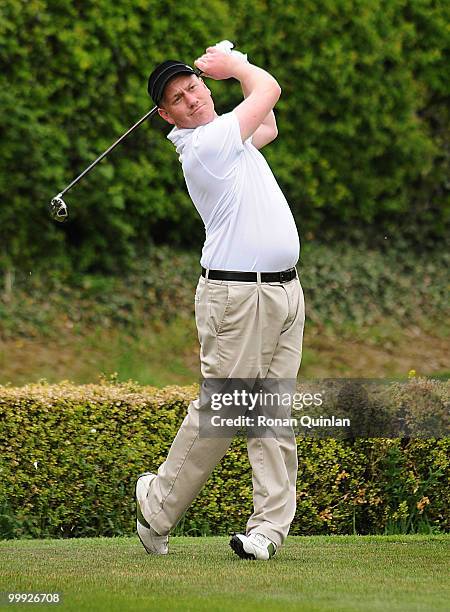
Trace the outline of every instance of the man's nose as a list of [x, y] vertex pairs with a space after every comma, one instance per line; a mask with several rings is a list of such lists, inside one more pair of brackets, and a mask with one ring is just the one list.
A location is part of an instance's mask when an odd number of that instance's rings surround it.
[[191, 93], [187, 93], [186, 95], [185, 93], [186, 99], [186, 101], [189, 106], [195, 106], [197, 103], [197, 97], [196, 95]]

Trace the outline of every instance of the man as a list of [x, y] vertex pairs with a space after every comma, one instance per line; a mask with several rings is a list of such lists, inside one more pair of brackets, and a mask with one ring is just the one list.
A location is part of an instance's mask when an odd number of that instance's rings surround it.
[[[245, 99], [231, 112], [217, 117], [210, 91], [192, 68], [181, 62], [169, 60], [158, 66], [149, 77], [149, 92], [162, 117], [174, 127], [168, 136], [179, 155], [188, 191], [205, 225], [206, 236], [201, 259], [202, 272], [196, 289], [195, 311], [200, 347], [202, 379], [296, 379], [300, 364], [304, 319], [303, 293], [295, 269], [299, 254], [299, 239], [292, 213], [266, 161], [258, 150], [278, 136], [273, 109], [281, 93], [280, 86], [270, 74], [235, 55], [210, 47], [194, 64], [205, 76], [215, 79], [236, 78], [241, 84]], [[205, 437], [200, 433], [200, 416], [209, 410], [196, 400], [191, 404], [166, 459], [156, 474], [148, 472], [139, 477], [136, 485], [138, 534], [147, 552], [165, 555], [168, 551], [168, 534], [189, 506], [229, 447], [233, 436]], [[284, 542], [295, 514], [297, 465], [296, 441], [293, 433], [286, 437], [247, 437], [247, 450], [252, 469], [254, 511], [247, 524], [246, 534], [235, 534], [229, 544], [241, 558], [269, 560]]]

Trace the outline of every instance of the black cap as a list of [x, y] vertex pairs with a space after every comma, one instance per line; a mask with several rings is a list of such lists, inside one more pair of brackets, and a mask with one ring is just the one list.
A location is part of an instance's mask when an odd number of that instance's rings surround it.
[[167, 60], [156, 67], [154, 71], [151, 74], [148, 81], [148, 92], [157, 107], [159, 105], [164, 94], [164, 89], [170, 79], [176, 75], [184, 73], [189, 74], [194, 74], [198, 75], [199, 71], [180, 61], [176, 60]]

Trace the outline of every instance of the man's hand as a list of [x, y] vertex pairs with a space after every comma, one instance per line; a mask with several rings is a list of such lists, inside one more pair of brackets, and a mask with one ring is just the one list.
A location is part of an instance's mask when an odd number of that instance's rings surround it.
[[231, 78], [236, 75], [236, 68], [245, 61], [241, 57], [221, 51], [216, 47], [208, 47], [205, 53], [194, 62], [194, 65], [202, 71], [204, 76], [212, 78], [216, 80], [221, 80]]
[[266, 71], [247, 62], [245, 56], [237, 55], [223, 51], [215, 47], [209, 47], [204, 54], [193, 63], [207, 76], [217, 80], [227, 79], [233, 77], [237, 79], [241, 84], [245, 98], [234, 110], [239, 122], [242, 141], [244, 142], [253, 135], [253, 145], [260, 148], [277, 137], [277, 129], [275, 119], [272, 110], [279, 98], [281, 90], [276, 80]]

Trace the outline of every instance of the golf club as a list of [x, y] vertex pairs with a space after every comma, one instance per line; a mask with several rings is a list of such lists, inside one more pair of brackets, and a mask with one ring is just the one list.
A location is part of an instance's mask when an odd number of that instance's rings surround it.
[[[63, 190], [52, 199], [49, 206], [51, 217], [58, 222], [65, 222], [68, 218], [68, 210], [67, 206], [62, 197], [73, 187], [91, 170], [109, 153], [121, 142], [146, 120], [157, 113], [158, 108], [156, 105], [138, 121], [124, 134], [116, 141], [93, 162], [76, 178]], [[195, 73], [200, 77], [202, 73], [199, 69], [194, 68]]]

